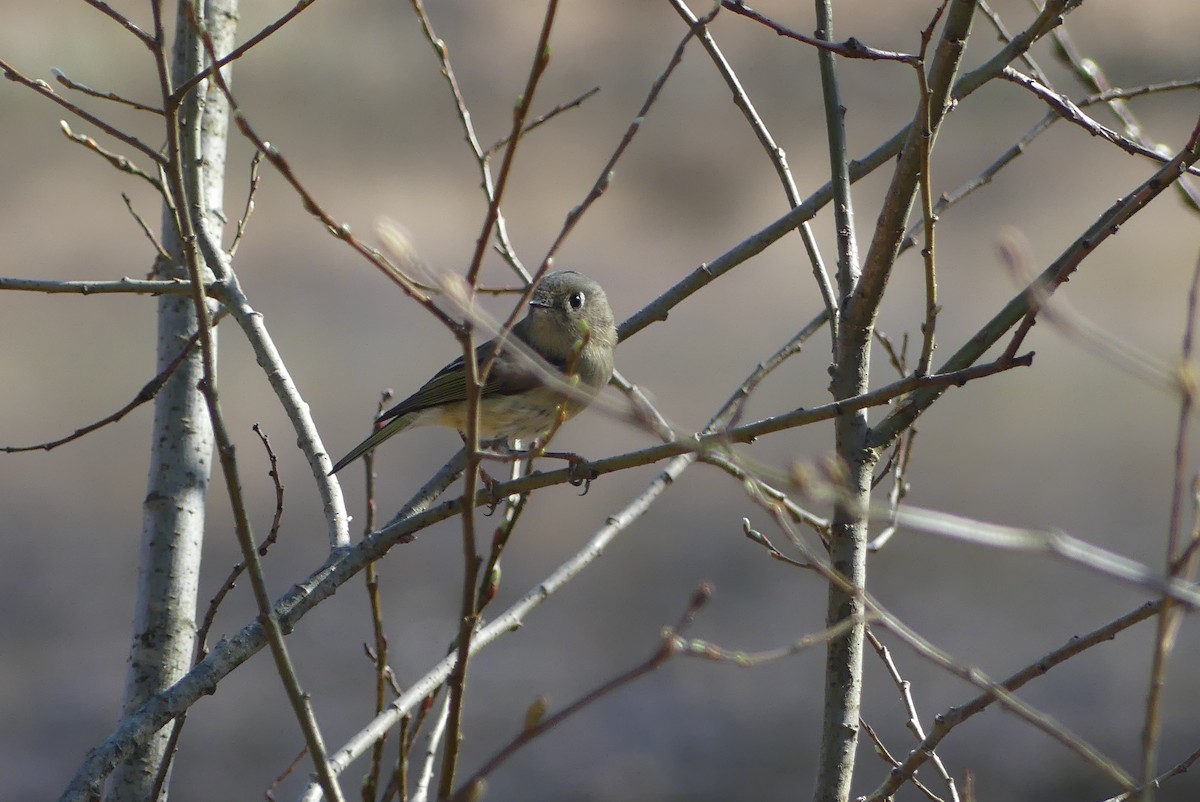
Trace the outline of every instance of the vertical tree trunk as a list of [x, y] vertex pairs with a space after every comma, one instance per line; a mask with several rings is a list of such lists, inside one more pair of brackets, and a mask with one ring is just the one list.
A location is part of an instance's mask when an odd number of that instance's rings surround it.
[[[862, 620], [864, 604], [860, 590], [865, 587], [868, 522], [867, 513], [875, 458], [866, 445], [870, 431], [865, 410], [838, 419], [835, 424], [836, 451], [848, 469], [843, 498], [835, 507], [830, 534], [829, 550], [832, 567], [852, 584], [853, 590], [849, 591], [831, 583], [828, 592], [826, 622], [831, 626], [856, 617], [859, 621], [845, 635], [827, 643], [822, 738], [815, 798], [818, 802], [844, 802], [849, 798], [857, 748], [862, 682], [864, 631]], [[850, 363], [850, 368], [866, 367], [867, 353], [863, 348], [857, 363]], [[838, 398], [849, 397], [838, 391]], [[842, 352], [840, 360], [850, 356]]]
[[[847, 469], [845, 487], [832, 515], [829, 552], [832, 568], [850, 584], [848, 588], [832, 582], [828, 588], [826, 625], [831, 626], [856, 619], [844, 636], [828, 641], [826, 655], [822, 734], [814, 798], [818, 802], [845, 802], [849, 799], [856, 755], [862, 683], [862, 655], [864, 636], [862, 589], [866, 586], [866, 549], [871, 481], [876, 458], [869, 446], [870, 429], [866, 409], [841, 415], [835, 421], [835, 453]], [[834, 213], [838, 244], [838, 290], [841, 303], [835, 335], [831, 389], [834, 399], [850, 398], [869, 390], [870, 324], [859, 323], [856, 307], [861, 270], [856, 243], [845, 130], [845, 108], [841, 102], [833, 53], [823, 50], [818, 53], [829, 142], [831, 176], [834, 187]], [[817, 38], [834, 41], [832, 0], [816, 0]]]
[[[204, 375], [199, 349], [195, 349], [156, 396], [147, 493], [144, 504], [138, 591], [123, 707], [126, 715], [183, 675], [190, 666], [194, 650], [196, 602], [207, 492], [211, 472], [213, 441], [210, 419], [198, 384]], [[198, 86], [184, 104], [180, 120], [188, 200], [180, 214], [202, 214], [216, 241], [221, 235], [228, 106], [211, 80]], [[106, 798], [112, 802], [144, 802], [149, 799], [164, 761], [168, 730], [164, 729], [113, 773]], [[180, 352], [197, 328], [196, 309], [190, 295], [165, 295], [158, 300], [157, 370], [162, 371]], [[192, 76], [203, 61], [203, 45], [187, 21], [185, 0], [180, 0], [173, 53], [172, 84], [177, 87]], [[229, 51], [235, 29], [236, 0], [207, 0], [202, 14], [219, 54]], [[172, 261], [158, 266], [166, 276], [187, 278], [181, 244], [170, 208], [163, 208], [162, 242]]]

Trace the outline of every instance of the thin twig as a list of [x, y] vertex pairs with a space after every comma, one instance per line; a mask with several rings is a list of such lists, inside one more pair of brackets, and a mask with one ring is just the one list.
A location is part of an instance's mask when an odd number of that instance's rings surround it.
[[898, 349], [891, 338], [879, 327], [875, 327], [873, 331], [873, 337], [883, 348], [890, 364], [901, 378], [908, 373], [907, 364], [908, 332], [903, 333], [900, 345]]
[[778, 648], [753, 652], [727, 649], [700, 639], [682, 639], [678, 645], [681, 655], [734, 665], [738, 667], [751, 668], [788, 658], [819, 645], [822, 645], [845, 635], [847, 630], [858, 622], [851, 618], [829, 627], [818, 633], [803, 637], [792, 643]]
[[868, 545], [869, 552], [877, 552], [885, 546], [898, 529], [897, 518], [901, 503], [909, 491], [909, 485], [907, 478], [917, 431], [915, 427], [911, 427], [898, 439], [894, 461], [892, 485], [888, 497], [888, 513], [884, 528]]
[[[882, 301], [883, 291], [891, 274], [916, 192], [921, 169], [922, 154], [935, 143], [943, 120], [951, 107], [955, 81], [963, 56], [975, 10], [975, 0], [951, 0], [938, 43], [928, 66], [924, 68], [928, 87], [928, 98], [909, 128], [875, 225], [872, 239], [863, 262], [861, 280], [855, 287], [855, 304], [846, 313], [851, 327], [859, 331], [868, 331]], [[928, 123], [929, 139], [924, 136], [924, 122]]]
[[817, 315], [812, 319], [774, 353], [759, 363], [751, 373], [738, 387], [725, 406], [729, 411], [728, 417], [721, 422], [724, 428], [737, 427], [742, 418], [747, 402], [763, 380], [790, 358], [800, 353], [805, 345], [828, 320], [828, 311]]
[[[481, 186], [489, 206], [495, 197], [495, 186], [490, 167], [490, 152], [485, 152], [479, 143], [470, 114], [458, 84], [456, 74], [451, 63], [447, 46], [436, 34], [422, 0], [410, 0], [425, 38], [429, 42], [440, 62], [441, 72], [447, 83], [454, 101], [457, 114], [464, 133], [465, 140], [470, 148], [481, 176]], [[531, 279], [530, 273], [521, 262], [508, 235], [506, 221], [498, 208], [495, 223], [497, 245], [502, 255], [528, 286]]]
[[[834, 50], [822, 48], [817, 51], [823, 96], [826, 137], [834, 206], [834, 223], [837, 240], [837, 293], [844, 304], [849, 303], [860, 274], [858, 246], [854, 223], [853, 199], [849, 174], [849, 157], [845, 123], [845, 112], [835, 66]], [[817, 40], [829, 42], [832, 37], [832, 7], [829, 0], [817, 0]], [[847, 367], [841, 363], [844, 337], [834, 342], [834, 364]], [[861, 387], [850, 392], [861, 391]]]
[[[1051, 719], [1015, 697], [1004, 684], [994, 682], [979, 670], [956, 662], [889, 612], [865, 591], [859, 588], [826, 560], [809, 551], [812, 567], [831, 583], [847, 592], [859, 593], [868, 615], [895, 634], [919, 654], [949, 673], [974, 685], [989, 694], [989, 703], [994, 700], [1032, 726], [1046, 734], [1124, 788], [1133, 787], [1132, 779], [1092, 746]], [[778, 526], [787, 531], [791, 526], [777, 505], [766, 503], [766, 499], [756, 499], [772, 514]], [[944, 717], [939, 717], [931, 734], [918, 748], [924, 759], [937, 744], [928, 742], [939, 733]], [[888, 777], [909, 776], [894, 770]], [[1200, 600], [1200, 588], [1191, 591]], [[896, 784], [888, 793], [895, 792]], [[1147, 613], [1139, 621], [1153, 613]]]
[[262, 158], [262, 151], [255, 151], [250, 163], [249, 187], [243, 212], [237, 223], [235, 234], [227, 251], [228, 255], [233, 258], [243, 237], [250, 217], [255, 207], [254, 200], [261, 183], [259, 168]]
[[[1107, 210], [1050, 265], [1040, 275], [1037, 282], [1037, 292], [1052, 292], [1070, 277], [1082, 262], [1102, 242], [1115, 234], [1125, 222], [1136, 214], [1176, 180], [1185, 169], [1200, 159], [1200, 118], [1187, 143], [1170, 162]], [[1035, 320], [1035, 294], [1032, 288], [1027, 288], [1008, 303], [966, 343], [942, 365], [941, 371], [953, 371], [970, 365], [1011, 329], [1017, 327], [1005, 354], [1015, 353]], [[939, 397], [944, 390], [933, 387], [915, 391], [905, 404], [899, 405], [885, 419], [875, 426], [871, 445], [878, 447], [888, 444]]]
[[122, 192], [121, 197], [128, 211], [138, 225], [144, 235], [150, 242], [156, 251], [157, 259], [163, 261], [168, 261], [170, 256], [160, 242], [149, 226], [133, 207], [132, 201], [128, 194]]
[[[772, 163], [783, 187], [790, 208], [794, 208], [802, 202], [783, 149], [775, 141], [731, 66], [718, 46], [710, 31], [705, 26], [698, 35], [702, 44], [733, 95], [735, 104], [742, 112], [764, 151]], [[805, 220], [800, 223], [797, 228], [809, 258], [813, 273], [824, 302], [831, 331], [831, 342], [836, 342], [838, 302], [809, 222]], [[680, 16], [690, 25], [696, 25], [698, 20], [683, 0], [671, 0], [672, 5]]]
[[1019, 284], [1025, 286], [1032, 297], [1031, 308], [1038, 319], [1046, 321], [1066, 340], [1096, 355], [1145, 384], [1173, 393], [1178, 390], [1180, 377], [1177, 371], [1161, 360], [1113, 334], [1105, 328], [1091, 321], [1072, 307], [1062, 296], [1053, 296], [1044, 288], [1031, 268], [1032, 261], [1025, 239], [1018, 231], [1006, 230], [1001, 232], [998, 249], [1002, 259]]
[[[471, 641], [480, 618], [477, 596], [477, 584], [482, 561], [478, 553], [475, 532], [474, 508], [464, 505], [461, 522], [463, 565], [459, 623], [455, 649], [455, 664], [447, 680], [448, 736], [443, 753], [438, 788], [439, 799], [448, 796], [453, 788], [461, 743], [463, 739], [462, 720], [465, 701], [466, 681], [471, 654]], [[463, 474], [463, 498], [469, 498], [475, 490], [479, 467], [479, 405], [482, 386], [470, 329], [461, 334], [467, 393], [466, 469]]]
[[[525, 126], [520, 132], [520, 136], [523, 137], [560, 114], [577, 107], [600, 91], [600, 86], [595, 86], [571, 100], [558, 104], [546, 112], [527, 122]], [[511, 134], [494, 143], [483, 151], [484, 157], [490, 157], [508, 144], [512, 138]]]
[[145, 384], [129, 403], [105, 418], [78, 429], [72, 433], [56, 440], [28, 446], [0, 446], [0, 453], [17, 453], [33, 451], [48, 451], [78, 439], [109, 424], [119, 421], [135, 408], [152, 400], [175, 372], [192, 353], [199, 337], [195, 333], [184, 345], [179, 354], [158, 374]]
[[548, 65], [550, 57], [549, 39], [558, 7], [558, 0], [549, 0], [546, 10], [525, 86], [514, 108], [512, 126], [497, 175], [495, 189], [489, 201], [483, 225], [476, 241], [475, 249], [466, 272], [467, 283], [472, 287], [476, 285], [483, 258], [499, 213], [499, 207], [507, 185], [515, 156], [536, 89]]
[[[1083, 739], [1013, 695], [1013, 691], [1022, 683], [1011, 684], [1013, 678], [1000, 682], [991, 679], [978, 669], [959, 664], [882, 608], [876, 601], [870, 600], [868, 607], [880, 624], [899, 637], [914, 651], [940, 668], [981, 689], [983, 693], [967, 706], [979, 704], [972, 714], [995, 702], [1073, 753], [1101, 774], [1122, 788], [1132, 788], [1135, 783], [1116, 763]], [[930, 733], [909, 756], [902, 767], [891, 771], [884, 786], [874, 792], [865, 802], [876, 802], [888, 798], [902, 782], [912, 776], [910, 764], [918, 765], [926, 760], [947, 732], [963, 720], [957, 715], [965, 708], [955, 708], [947, 713], [936, 717]], [[1065, 656], [1053, 654], [1035, 664], [1031, 676], [1039, 676], [1051, 667], [1082, 650], [1077, 648], [1079, 639], [1073, 638], [1061, 651]], [[1090, 640], [1096, 633], [1084, 639], [1091, 646], [1111, 636]], [[1026, 669], [1014, 676], [1024, 677], [1031, 669]], [[1110, 632], [1111, 624], [1096, 632]]]
[[[696, 292], [764, 250], [794, 230], [803, 221], [809, 220], [831, 201], [833, 194], [832, 183], [827, 183], [810, 195], [799, 205], [718, 257], [701, 265], [621, 324], [619, 332], [622, 341], [655, 322], [665, 320], [671, 309]], [[1073, 0], [1051, 0], [1038, 18], [983, 64], [960, 77], [954, 84], [951, 99], [961, 101], [996, 77], [1005, 66], [1026, 51], [1041, 37], [1061, 23], [1063, 15], [1075, 7]], [[849, 163], [850, 182], [857, 182], [883, 165], [891, 163], [904, 147], [913, 126], [907, 125], [863, 157]]]
[[300, 0], [287, 12], [224, 56], [208, 64], [189, 79], [176, 88], [172, 99], [176, 101], [184, 96], [196, 86], [234, 61], [281, 28], [310, 6], [316, 0]]
[[242, 113], [236, 100], [224, 79], [221, 70], [216, 70], [212, 75], [231, 108], [235, 122], [242, 133], [280, 173], [298, 194], [306, 211], [321, 221], [328, 232], [336, 238], [345, 242], [450, 330], [455, 332], [460, 325], [434, 304], [428, 293], [418, 286], [373, 248], [366, 245], [352, 233], [348, 225], [337, 222], [328, 212], [323, 209], [292, 169], [288, 161], [276, 148], [261, 137]]
[[[1063, 120], [1064, 116], [1055, 111], [1049, 111], [1025, 134], [1018, 141], [1008, 148], [988, 167], [953, 191], [940, 196], [934, 206], [934, 214], [939, 217], [946, 211], [956, 205], [977, 190], [989, 184], [1000, 171], [1028, 149], [1032, 142], [1059, 120]], [[1113, 89], [1079, 99], [1074, 104], [1081, 108], [1115, 99], [1130, 98], [1165, 92], [1200, 88], [1200, 79], [1193, 79], [1145, 85], [1123, 89]], [[901, 254], [918, 243], [917, 231], [923, 224], [923, 220], [913, 223], [907, 231], [900, 248]]]
[[752, 527], [748, 518], [742, 518], [742, 532], [751, 541], [765, 548], [769, 556], [776, 560], [800, 569], [814, 569], [813, 564], [807, 561], [795, 559], [786, 555], [777, 548], [765, 534]]
[[933, 120], [931, 112], [932, 95], [925, 68], [927, 54], [934, 27], [945, 8], [945, 0], [921, 34], [921, 64], [917, 68], [920, 96], [917, 120], [921, 126], [919, 192], [921, 203], [921, 215], [924, 227], [925, 244], [922, 250], [925, 282], [925, 317], [921, 326], [922, 346], [915, 371], [921, 376], [931, 371], [935, 339], [936, 320], [939, 311], [936, 266], [936, 228], [937, 218], [934, 213], [932, 197], [931, 155], [933, 144]]
[[153, 37], [142, 30], [126, 17], [101, 0], [84, 0], [87, 4], [107, 15], [132, 34], [144, 45], [153, 51], [159, 46], [159, 42]]
[[[1180, 395], [1174, 455], [1172, 490], [1165, 553], [1165, 571], [1171, 576], [1189, 580], [1189, 566], [1180, 563], [1183, 519], [1184, 495], [1189, 465], [1187, 448], [1192, 420], [1196, 389], [1195, 376], [1191, 375], [1198, 302], [1200, 295], [1200, 259], [1194, 268], [1187, 298], [1186, 319], [1181, 351], [1178, 386]], [[1157, 755], [1161, 730], [1161, 708], [1169, 655], [1173, 648], [1181, 617], [1172, 600], [1164, 597], [1162, 609], [1157, 617], [1142, 735], [1142, 786], [1149, 789], [1157, 772]], [[1144, 799], [1148, 802], [1152, 797], [1152, 790], [1147, 790]]]
[[[979, 0], [978, 7], [983, 16], [987, 19], [995, 30], [1000, 40], [1005, 43], [1011, 43], [1014, 37], [997, 14], [985, 0]], [[1042, 83], [1049, 86], [1051, 81], [1039, 65], [1027, 51], [1020, 55], [1020, 60], [1028, 67], [1031, 74]]]
[[[1168, 163], [1172, 158], [1154, 148], [1139, 143], [1097, 122], [1089, 116], [1077, 105], [1067, 97], [1041, 84], [1034, 79], [1011, 68], [1004, 68], [999, 77], [1026, 89], [1048, 105], [1051, 109], [1065, 120], [1079, 126], [1093, 136], [1099, 137], [1133, 155], [1140, 155], [1160, 163]], [[1200, 170], [1188, 167], [1185, 172], [1200, 176]]]
[[[1053, 32], [1053, 40], [1056, 47], [1056, 53], [1071, 69], [1080, 83], [1103, 98], [1100, 102], [1104, 102], [1121, 123], [1128, 137], [1145, 147], [1158, 151], [1162, 148], [1145, 136], [1145, 130], [1122, 95], [1115, 93], [1101, 67], [1094, 59], [1084, 58], [1063, 26]], [[1194, 211], [1200, 211], [1200, 190], [1193, 181], [1183, 178], [1177, 184], [1178, 190]]]
[[[183, 129], [180, 103], [189, 97], [189, 93], [169, 95], [170, 82], [161, 82], [166, 120], [169, 160], [165, 173], [173, 202], [197, 315], [204, 375], [200, 389], [206, 401], [234, 521], [234, 529], [248, 569], [253, 594], [279, 676], [305, 738], [305, 742], [318, 777], [331, 802], [342, 802], [341, 790], [326, 758], [322, 734], [314, 715], [310, 698], [303, 690], [283, 636], [283, 630], [273, 607], [254, 542], [233, 445], [219, 402], [215, 353], [202, 281], [205, 267], [231, 276], [233, 272], [217, 261], [209, 265], [200, 252], [200, 239], [209, 233], [203, 213], [203, 199], [189, 197], [183, 164], [185, 149], [181, 134]], [[218, 62], [213, 37], [200, 25], [194, 6], [186, 5], [188, 20], [210, 62]], [[213, 73], [232, 109], [233, 105], [222, 71], [217, 70]], [[193, 201], [201, 213], [193, 220]]]
[[[1062, 118], [1057, 114], [1049, 112], [1014, 144], [1009, 147], [991, 164], [974, 177], [951, 192], [941, 194], [933, 208], [934, 217], [939, 217], [947, 210], [953, 207], [976, 191], [990, 184], [998, 173], [1026, 151], [1033, 140], [1049, 129], [1052, 124]], [[912, 224], [906, 232], [899, 248], [898, 254], [902, 254], [919, 242], [917, 232], [925, 226], [924, 218]]]
[[[1161, 606], [1161, 600], [1145, 604], [1125, 615], [1083, 636], [1073, 636], [1061, 647], [1045, 655], [996, 684], [996, 688], [1011, 693], [1077, 655], [1101, 643], [1111, 640], [1122, 631], [1155, 615]], [[873, 792], [863, 802], [881, 802], [890, 798], [917, 770], [930, 756], [943, 739], [957, 726], [996, 703], [1000, 698], [996, 692], [988, 689], [964, 704], [954, 707], [936, 717], [933, 729], [909, 754], [902, 766], [888, 773], [887, 779]]]
[[[369, 650], [373, 659], [375, 674], [375, 686], [374, 711], [377, 715], [386, 707], [388, 685], [391, 674], [388, 664], [388, 641], [383, 624], [383, 608], [377, 563], [373, 562], [367, 566], [364, 575], [370, 611], [374, 645], [373, 650]], [[370, 450], [364, 457], [366, 508], [364, 518], [364, 536], [375, 530], [377, 523], [375, 452]], [[364, 800], [373, 801], [382, 775], [383, 754], [387, 738], [381, 738], [373, 747], [368, 772], [362, 783], [362, 795]], [[384, 411], [394, 395], [388, 390], [383, 392], [376, 410], [376, 417]]]
[[[874, 634], [868, 626], [866, 636], [868, 641], [879, 657], [900, 694], [907, 716], [906, 725], [919, 743], [927, 737], [921, 724], [911, 690], [911, 683], [903, 678], [893, 660], [889, 649]], [[937, 754], [931, 751], [930, 757], [940, 777], [946, 785], [951, 799], [958, 802], [959, 796], [954, 780]], [[894, 766], [899, 766], [899, 762], [894, 762]]]
[[[504, 515], [494, 530], [488, 557], [479, 578], [480, 584], [477, 595], [478, 611], [481, 612], [495, 597], [499, 590], [500, 578], [500, 560], [504, 550], [526, 505], [528, 494], [507, 497], [504, 511]], [[522, 465], [529, 465], [528, 461], [513, 460], [510, 478], [516, 479], [523, 475]]]
[[271, 782], [264, 791], [264, 795], [268, 802], [276, 802], [276, 798], [274, 794], [275, 789], [285, 781], [299, 766], [301, 762], [307, 754], [307, 748], [301, 748], [292, 760]]
[[115, 102], [121, 105], [125, 105], [137, 110], [150, 112], [160, 116], [164, 113], [160, 108], [149, 106], [133, 100], [122, 97], [112, 92], [101, 92], [71, 79], [60, 70], [52, 67], [51, 72], [59, 83], [66, 87], [90, 96]]
[[438, 746], [445, 734], [450, 710], [450, 702], [447, 696], [443, 701], [426, 740], [425, 755], [413, 794], [411, 802], [426, 802], [432, 783]]
[[[886, 762], [894, 768], [901, 766], [902, 762], [893, 756], [874, 729], [866, 720], [860, 717], [860, 723], [875, 748], [876, 753]], [[923, 783], [914, 776], [911, 780], [914, 786], [932, 802], [945, 802], [935, 794]], [[969, 796], [967, 802], [973, 802]]]
[[[470, 642], [479, 621], [478, 582], [482, 561], [478, 553], [475, 532], [474, 507], [464, 505], [462, 520], [463, 573], [456, 663], [447, 681], [449, 714], [447, 726], [448, 736], [443, 754], [439, 782], [439, 797], [447, 797], [453, 789], [463, 735], [462, 724], [466, 680], [471, 653]], [[547, 67], [550, 56], [549, 40], [558, 7], [557, 0], [548, 1], [526, 84], [513, 112], [512, 131], [502, 159], [496, 182], [466, 275], [466, 280], [472, 299], [487, 246], [499, 216], [499, 210], [535, 91]], [[482, 382], [499, 353], [501, 340], [513, 323], [506, 323], [495, 347], [481, 364], [477, 364], [473, 335], [469, 321], [456, 336], [460, 339], [466, 376], [467, 416], [466, 446], [467, 462], [463, 478], [463, 498], [471, 498], [474, 494], [479, 464], [479, 410]], [[526, 294], [532, 293], [532, 284]]]
[[[534, 275], [539, 276], [549, 268], [555, 256], [577, 223], [587, 211], [607, 190], [616, 165], [632, 142], [667, 81], [681, 62], [685, 49], [693, 37], [714, 18], [720, 7], [719, 2], [714, 2], [712, 10], [690, 27], [677, 46], [663, 71], [653, 83], [645, 99], [608, 160], [601, 169], [598, 177], [582, 201], [568, 212], [561, 228]], [[523, 307], [533, 290], [532, 284], [520, 301], [519, 309]], [[515, 322], [516, 308], [505, 324], [506, 329]]]
[[711, 596], [711, 588], [705, 583], [694, 593], [688, 607], [675, 628], [666, 628], [662, 635], [659, 648], [646, 660], [597, 687], [552, 716], [542, 718], [544, 705], [537, 702], [527, 711], [525, 725], [520, 733], [488, 760], [460, 786], [459, 790], [448, 797], [449, 802], [467, 802], [477, 792], [486, 777], [521, 748], [585, 708], [662, 666], [672, 657], [680, 653], [684, 643], [681, 633]]
[[25, 86], [47, 98], [81, 119], [94, 125], [110, 136], [129, 145], [148, 157], [160, 166], [166, 166], [167, 159], [155, 149], [147, 145], [137, 138], [120, 130], [56, 93], [52, 87], [45, 80], [29, 78], [0, 58], [0, 71], [5, 78]]
[[1146, 788], [1160, 789], [1165, 781], [1185, 773], [1200, 759], [1200, 749], [1197, 749], [1170, 769], [1154, 778], [1148, 786], [1141, 786], [1128, 792], [1103, 800], [1103, 802], [1127, 802], [1141, 797]]
[[641, 424], [640, 428], [652, 431], [664, 442], [669, 442], [676, 439], [676, 433], [664, 416], [651, 401], [639, 386], [631, 382], [618, 370], [614, 370], [611, 382], [627, 397], [632, 408], [632, 412], [637, 421]]
[[748, 7], [742, 0], [723, 0], [722, 6], [737, 14], [746, 17], [762, 24], [784, 38], [792, 39], [814, 47], [822, 51], [847, 58], [886, 61], [895, 61], [908, 64], [915, 64], [919, 60], [918, 56], [898, 52], [881, 50], [866, 45], [854, 38], [838, 43], [804, 35], [785, 26]]
[[442, 468], [437, 471], [389, 521], [382, 529], [386, 530], [397, 525], [418, 514], [426, 511], [449, 486], [455, 482], [465, 469], [467, 464], [467, 450], [464, 446]]
[[1191, 79], [1184, 79], [1141, 85], [1133, 87], [1124, 87], [1108, 88], [1098, 92], [1078, 102], [1078, 106], [1085, 106], [1097, 103], [1108, 103], [1115, 100], [1126, 100], [1147, 95], [1175, 91], [1200, 89], [1200, 77]]
[[147, 173], [123, 155], [115, 153], [104, 148], [92, 137], [85, 134], [75, 134], [65, 120], [60, 120], [60, 129], [66, 138], [90, 150], [105, 159], [112, 166], [118, 170], [146, 181], [161, 195], [164, 191], [164, 187], [158, 178]]

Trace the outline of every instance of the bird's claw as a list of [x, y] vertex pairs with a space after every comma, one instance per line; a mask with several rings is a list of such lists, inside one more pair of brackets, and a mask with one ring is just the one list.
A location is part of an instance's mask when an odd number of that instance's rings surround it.
[[599, 474], [586, 459], [577, 454], [570, 452], [544, 452], [541, 456], [565, 460], [568, 464], [568, 480], [571, 485], [576, 487], [583, 486], [583, 490], [580, 495], [586, 495], [590, 488], [591, 481], [598, 478]]
[[486, 509], [485, 516], [489, 517], [494, 514], [500, 503], [501, 498], [496, 495], [496, 488], [499, 486], [500, 482], [494, 478], [480, 465], [479, 470], [480, 479], [483, 485], [488, 494], [492, 496], [492, 500], [487, 504]]
[[598, 478], [598, 474], [585, 459], [576, 454], [570, 454], [565, 457], [568, 463], [568, 482], [575, 487], [583, 487], [580, 497], [586, 495], [590, 489], [592, 479]]

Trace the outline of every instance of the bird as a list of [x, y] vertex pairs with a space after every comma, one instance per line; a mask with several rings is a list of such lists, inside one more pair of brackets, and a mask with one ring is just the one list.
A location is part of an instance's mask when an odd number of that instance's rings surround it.
[[[475, 349], [475, 360], [481, 369], [493, 352], [497, 353], [480, 391], [477, 434], [481, 443], [534, 438], [547, 434], [555, 425], [561, 408], [567, 419], [583, 410], [611, 379], [618, 335], [612, 310], [601, 285], [579, 272], [564, 270], [545, 274], [529, 299], [527, 315], [513, 326], [507, 335], [487, 341]], [[413, 426], [441, 425], [467, 433], [467, 372], [462, 355], [437, 372], [415, 392], [375, 418], [375, 431], [335, 464], [330, 471], [330, 476], [394, 435]], [[516, 339], [551, 366], [562, 380], [573, 383], [575, 389], [566, 393], [547, 384], [544, 371], [508, 339]]]

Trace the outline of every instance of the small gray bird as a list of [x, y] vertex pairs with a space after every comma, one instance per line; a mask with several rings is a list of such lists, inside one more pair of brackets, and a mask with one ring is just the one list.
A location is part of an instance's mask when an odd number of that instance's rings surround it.
[[[577, 392], [568, 396], [542, 382], [537, 367], [502, 344], [480, 391], [478, 436], [483, 442], [514, 438], [528, 439], [545, 434], [553, 427], [561, 404], [568, 419], [584, 409], [611, 378], [617, 335], [613, 314], [603, 289], [589, 278], [572, 270], [546, 273], [532, 295], [527, 315], [512, 327], [509, 337], [517, 338], [568, 379], [567, 373], [578, 377]], [[419, 390], [376, 418], [376, 431], [335, 464], [330, 473], [335, 473], [385, 440], [411, 426], [440, 425], [466, 432], [467, 398], [466, 368], [461, 356], [434, 375]], [[474, 356], [481, 367], [496, 346], [495, 338], [477, 347]]]

